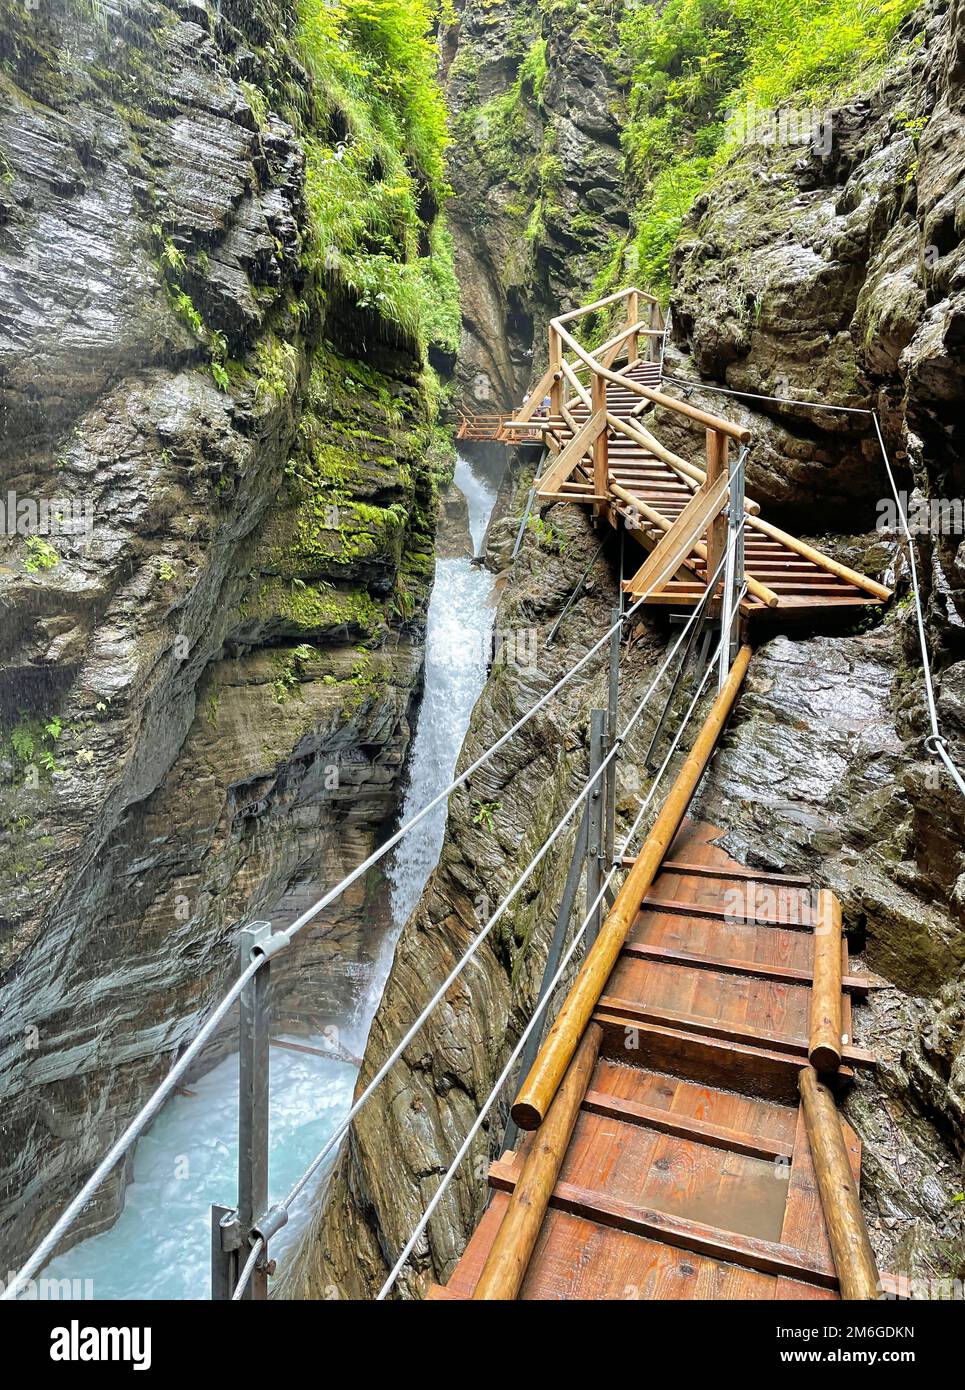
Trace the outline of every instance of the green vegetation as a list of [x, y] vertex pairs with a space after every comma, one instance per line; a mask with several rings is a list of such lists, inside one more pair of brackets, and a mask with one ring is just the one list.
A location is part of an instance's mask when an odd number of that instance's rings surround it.
[[636, 194], [635, 236], [613, 247], [594, 288], [605, 291], [628, 273], [643, 285], [667, 292], [669, 257], [681, 225], [694, 200], [737, 148], [739, 131], [754, 121], [755, 113], [790, 104], [797, 108], [820, 107], [865, 85], [885, 63], [903, 21], [915, 7], [916, 0], [886, 0], [874, 5], [865, 0], [668, 0], [660, 9], [639, 0], [628, 8], [621, 27], [622, 43], [632, 62], [630, 116], [624, 139], [629, 184]]
[[60, 557], [55, 548], [40, 536], [31, 534], [25, 538], [25, 544], [27, 555], [24, 561], [24, 567], [28, 572], [33, 574], [52, 569], [59, 563]]
[[55, 755], [55, 750], [64, 728], [59, 717], [21, 712], [18, 722], [5, 736], [0, 732], [0, 755], [9, 750], [18, 769], [24, 774], [33, 766], [49, 774], [61, 770]]
[[270, 683], [272, 696], [276, 703], [285, 703], [294, 696], [298, 695], [305, 664], [316, 655], [315, 649], [309, 644], [300, 644], [275, 658], [275, 664], [278, 675]]
[[447, 134], [444, 104], [436, 79], [437, 56], [431, 26], [440, 9], [439, 0], [299, 0], [298, 45], [314, 84], [305, 101], [308, 203], [313, 231], [305, 261], [323, 277], [338, 276], [354, 293], [360, 305], [397, 326], [423, 348], [434, 341], [454, 350], [458, 341], [458, 305], [451, 247], [438, 218], [448, 193], [443, 165]]
[[484, 826], [491, 834], [494, 830], [495, 816], [501, 809], [501, 801], [483, 802], [474, 799], [471, 803], [474, 811], [472, 823], [477, 826]]

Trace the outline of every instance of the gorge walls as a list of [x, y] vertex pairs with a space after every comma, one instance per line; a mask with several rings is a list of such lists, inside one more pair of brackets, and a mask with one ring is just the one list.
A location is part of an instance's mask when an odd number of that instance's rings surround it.
[[[750, 865], [813, 875], [840, 895], [853, 955], [887, 983], [858, 1014], [858, 1040], [883, 1058], [876, 1078], [860, 1076], [847, 1107], [865, 1141], [863, 1202], [882, 1268], [960, 1278], [965, 1264], [958, 1200], [964, 1151], [962, 800], [927, 749], [920, 657], [908, 576], [871, 422], [790, 405], [799, 395], [878, 411], [900, 486], [937, 500], [961, 498], [962, 349], [957, 328], [961, 288], [962, 46], [963, 5], [921, 7], [901, 30], [889, 63], [874, 69], [863, 88], [819, 111], [832, 136], [827, 148], [750, 142], [728, 155], [681, 219], [668, 269], [674, 335], [667, 370], [690, 381], [689, 400], [747, 423], [754, 433], [748, 490], [778, 518], [896, 587], [896, 600], [883, 620], [828, 634], [803, 629], [762, 643], [719, 756], [705, 782], [695, 812], [720, 827], [724, 847]], [[568, 834], [541, 866], [355, 1124], [283, 1295], [368, 1297], [378, 1290], [484, 1103], [533, 1005], [572, 842]], [[602, 672], [593, 667], [453, 798], [440, 866], [401, 938], [359, 1081], [367, 1081], [471, 942], [586, 778], [589, 711], [606, 703]], [[466, 308], [460, 379], [480, 403], [532, 380], [532, 336], [553, 305], [578, 303], [606, 248], [619, 284], [635, 280], [634, 258], [652, 245], [618, 226], [562, 270], [514, 234], [510, 181], [490, 175], [472, 188], [472, 219], [457, 210], [457, 244]], [[556, 505], [532, 533], [505, 583], [496, 628], [537, 631], [535, 670], [497, 665], [477, 707], [463, 756], [464, 766], [517, 720], [604, 628], [615, 591], [616, 553], [602, 553], [555, 646], [544, 645], [551, 625], [599, 544], [585, 515]], [[550, 86], [530, 52], [531, 8], [487, 6], [486, 23], [467, 5], [460, 33], [470, 39], [465, 88], [480, 74], [479, 102], [520, 112], [518, 170], [543, 146], [533, 94]], [[943, 729], [958, 764], [965, 763], [962, 709], [963, 536], [960, 528], [915, 536]], [[447, 1277], [482, 1207], [486, 1166], [500, 1145], [506, 1109], [499, 1105], [488, 1117], [397, 1284], [403, 1298]], [[631, 710], [666, 647], [666, 628], [651, 619], [634, 625], [625, 659], [620, 709]], [[628, 755], [617, 812], [624, 827], [647, 784]], [[699, 458], [703, 441], [657, 415], [658, 433], [687, 457]], [[492, 563], [505, 566], [523, 487], [490, 545]], [[781, 397], [776, 403], [742, 403], [701, 389], [702, 383]], [[447, 51], [450, 91], [459, 103], [459, 47]], [[632, 189], [617, 180], [617, 202], [636, 220]], [[539, 218], [539, 189], [528, 184], [527, 215]], [[486, 149], [474, 162], [457, 133], [455, 153], [478, 171]], [[502, 57], [512, 32], [525, 33], [511, 62]], [[589, 212], [585, 183], [572, 187], [575, 205]], [[532, 279], [510, 293], [521, 259]], [[596, 62], [599, 87], [609, 83], [610, 63]], [[467, 173], [453, 169], [458, 201]], [[492, 227], [495, 269], [484, 245]]]
[[480, 410], [504, 409], [523, 394], [545, 360], [547, 319], [560, 310], [583, 302], [609, 238], [629, 228], [621, 175], [620, 136], [625, 98], [617, 33], [622, 4], [599, 0], [577, 5], [559, 0], [463, 0], [453, 26], [443, 32], [443, 70], [453, 138], [448, 164], [454, 193], [449, 209], [462, 297], [463, 329], [457, 376], [465, 400]]
[[[355, 30], [330, 6], [274, 0], [3, 4], [0, 8], [0, 470], [7, 528], [0, 542], [0, 871], [2, 878], [0, 1257], [11, 1268], [43, 1232], [163, 1075], [236, 965], [236, 927], [256, 915], [282, 924], [367, 855], [395, 809], [421, 669], [425, 607], [432, 574], [436, 479], [451, 465], [446, 441], [433, 427], [439, 386], [425, 365], [427, 349], [445, 349], [447, 295], [429, 262], [441, 199], [435, 97], [427, 98], [423, 127], [402, 108], [377, 130], [354, 73], [374, 64], [412, 97], [435, 91], [417, 44], [393, 71], [373, 34]], [[382, 934], [378, 908], [360, 885], [281, 966], [278, 1019], [309, 1019], [318, 1030], [353, 1013]], [[122, 1166], [74, 1230], [85, 1235], [114, 1219], [127, 1175]], [[44, 507], [54, 520], [43, 536], [15, 524], [19, 506]]]

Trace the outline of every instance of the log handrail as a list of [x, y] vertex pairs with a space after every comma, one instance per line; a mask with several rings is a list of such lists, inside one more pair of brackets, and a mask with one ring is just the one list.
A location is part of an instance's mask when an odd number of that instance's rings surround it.
[[832, 1072], [840, 1066], [842, 1042], [842, 917], [840, 902], [832, 891], [823, 889], [818, 892], [814, 923], [814, 952], [809, 1029], [809, 1058], [812, 1066], [819, 1072]]
[[629, 286], [606, 297], [577, 308], [557, 317], [553, 323], [569, 322], [575, 319], [597, 311], [623, 299], [628, 299], [633, 295], [645, 299], [653, 304], [659, 304], [657, 297], [647, 292]]
[[549, 1202], [598, 1057], [603, 1035], [600, 1026], [591, 1024], [587, 1029], [542, 1127], [531, 1146], [473, 1293], [473, 1300], [513, 1300], [517, 1296], [538, 1238]]
[[874, 1300], [880, 1296], [881, 1281], [862, 1212], [855, 1179], [848, 1158], [836, 1103], [811, 1066], [805, 1065], [799, 1075], [799, 1090], [803, 1106], [804, 1119], [841, 1296], [845, 1300]]
[[584, 455], [606, 428], [606, 416], [603, 411], [589, 417], [585, 423], [565, 446], [541, 479], [537, 493], [538, 497], [545, 493], [557, 491], [560, 485], [580, 462]]
[[662, 808], [597, 937], [586, 956], [568, 994], [513, 1105], [512, 1117], [520, 1129], [537, 1129], [544, 1120], [618, 958], [632, 924], [683, 819], [712, 754], [727, 717], [734, 704], [751, 659], [751, 646], [741, 646], [731, 670], [670, 790]]
[[[554, 333], [585, 365], [589, 366], [594, 375], [639, 395], [644, 398], [733, 438], [743, 444], [750, 443], [751, 433], [745, 427], [737, 425], [645, 386], [635, 380], [601, 365], [563, 326], [564, 318], [572, 316], [562, 316], [550, 321], [551, 340]], [[559, 370], [554, 363], [554, 371]]]

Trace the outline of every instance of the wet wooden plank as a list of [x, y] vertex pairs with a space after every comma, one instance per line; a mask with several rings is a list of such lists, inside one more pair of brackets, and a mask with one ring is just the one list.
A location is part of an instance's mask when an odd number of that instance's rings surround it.
[[[589, 1189], [561, 1180], [554, 1189], [551, 1200], [554, 1209], [568, 1212], [600, 1225], [608, 1226], [764, 1273], [787, 1276], [834, 1289], [838, 1278], [830, 1261], [810, 1258], [789, 1245], [718, 1229], [701, 1222], [688, 1220], [635, 1203], [614, 1198], [610, 1193]], [[492, 1164], [490, 1181], [500, 1190], [511, 1191], [515, 1183], [512, 1165]]]

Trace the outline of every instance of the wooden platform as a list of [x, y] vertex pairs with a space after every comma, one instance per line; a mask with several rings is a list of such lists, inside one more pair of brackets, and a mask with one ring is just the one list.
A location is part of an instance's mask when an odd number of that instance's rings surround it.
[[[810, 885], [802, 878], [758, 873], [736, 863], [711, 842], [720, 834], [711, 826], [685, 824], [676, 837], [612, 972], [595, 1014], [604, 1038], [519, 1296], [524, 1299], [835, 1299], [838, 1284], [798, 1091], [798, 1075], [806, 1060], [813, 957]], [[430, 1289], [431, 1299], [470, 1299], [530, 1145], [540, 1139], [538, 1131], [490, 1167], [492, 1200], [446, 1287]], [[838, 1086], [874, 1060], [852, 1042], [852, 1008], [872, 983], [849, 973], [846, 944], [842, 946], [844, 1045]], [[854, 1178], [860, 1175], [860, 1143], [848, 1124], [840, 1122]]]
[[[746, 616], [758, 618], [779, 614], [782, 620], [818, 609], [845, 610], [881, 605], [882, 600], [853, 585], [758, 528], [752, 518], [745, 536], [746, 573], [778, 595], [778, 608], [769, 608], [758, 598], [747, 596], [742, 607]], [[674, 469], [639, 444], [611, 429], [608, 435], [608, 478], [653, 508], [669, 524], [676, 520], [694, 492]], [[648, 603], [681, 607], [695, 604], [704, 593], [707, 575], [705, 562], [694, 558]], [[642, 399], [631, 388], [609, 385], [606, 406], [613, 416], [626, 420], [637, 419], [646, 424], [646, 417], [638, 414]], [[629, 523], [628, 534], [649, 549], [661, 533], [646, 534], [633, 524], [640, 519], [627, 502], [611, 495], [607, 507], [612, 524]], [[562, 485], [557, 500], [592, 501], [592, 465], [588, 460]], [[654, 389], [660, 382], [659, 366], [641, 361], [622, 369], [621, 375]], [[575, 432], [561, 416], [541, 423], [554, 448], [562, 449]], [[575, 426], [582, 427], [590, 416], [587, 406], [576, 398], [566, 407]]]

